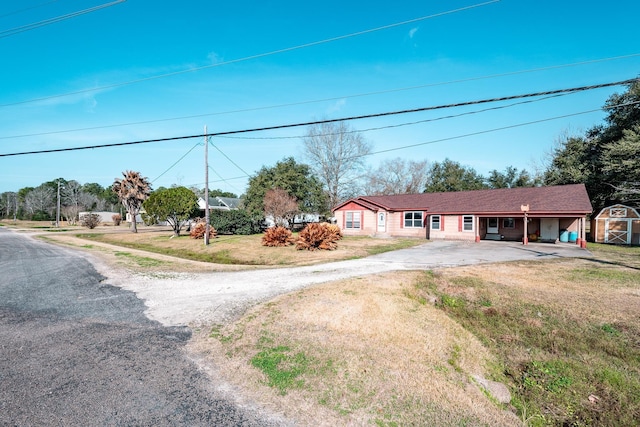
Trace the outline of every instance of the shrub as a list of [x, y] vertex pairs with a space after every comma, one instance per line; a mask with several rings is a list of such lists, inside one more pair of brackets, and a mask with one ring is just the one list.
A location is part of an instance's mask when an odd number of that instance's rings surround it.
[[81, 225], [90, 229], [93, 229], [100, 224], [100, 217], [98, 214], [92, 213], [87, 213], [80, 218], [80, 221]]
[[294, 244], [295, 240], [291, 231], [291, 230], [281, 226], [276, 226], [266, 230], [262, 238], [262, 246], [279, 247], [288, 246]]
[[[191, 227], [190, 237], [194, 239], [204, 239], [206, 231], [206, 222], [200, 221]], [[209, 239], [215, 238], [217, 233], [215, 228], [211, 225], [209, 228]]]
[[340, 240], [343, 236], [341, 230], [339, 226], [335, 224], [324, 223], [325, 227], [327, 227], [327, 228], [331, 234], [335, 236], [336, 240]]
[[251, 216], [247, 211], [241, 209], [228, 211], [218, 210], [214, 210], [210, 216], [210, 224], [214, 226], [219, 234], [224, 234], [247, 235], [256, 234], [262, 232], [262, 220]]
[[114, 225], [119, 227], [122, 221], [122, 216], [119, 214], [116, 214], [112, 215], [112, 220]]
[[299, 233], [299, 237], [296, 243], [296, 249], [301, 250], [316, 250], [320, 249], [325, 250], [335, 250], [337, 247], [337, 242], [341, 239], [342, 235], [338, 227], [327, 223], [310, 223]]

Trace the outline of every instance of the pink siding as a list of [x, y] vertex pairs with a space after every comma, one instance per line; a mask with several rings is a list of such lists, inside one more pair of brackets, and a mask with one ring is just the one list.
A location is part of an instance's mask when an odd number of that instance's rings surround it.
[[426, 234], [426, 231], [424, 227], [414, 228], [413, 227], [409, 228], [404, 227], [404, 212], [394, 212], [392, 213], [388, 213], [387, 226], [387, 235], [394, 237], [416, 237], [425, 238]]
[[[376, 233], [377, 222], [376, 213], [368, 210], [363, 210], [361, 206], [355, 205], [356, 209], [350, 210], [341, 210], [335, 211], [336, 224], [340, 227], [344, 235], [358, 235], [365, 236], [372, 235]], [[346, 219], [345, 214], [347, 212], [361, 212], [361, 229], [346, 229], [345, 226]]]
[[458, 215], [441, 215], [441, 230], [430, 230], [430, 240], [437, 240], [443, 239], [452, 240], [466, 240], [475, 241], [475, 231], [457, 231], [462, 229], [462, 216]]
[[565, 229], [570, 232], [573, 231], [577, 232], [579, 231], [579, 227], [578, 220], [573, 218], [560, 218], [559, 222], [559, 226], [560, 230]]

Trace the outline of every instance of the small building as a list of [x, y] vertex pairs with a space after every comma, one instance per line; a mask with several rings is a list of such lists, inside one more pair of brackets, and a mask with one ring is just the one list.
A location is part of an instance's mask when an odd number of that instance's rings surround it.
[[593, 211], [585, 186], [580, 184], [558, 186], [479, 190], [471, 191], [376, 196], [363, 196], [348, 200], [334, 209], [335, 220], [345, 235], [364, 235], [397, 237], [419, 237], [429, 239], [462, 240], [496, 240], [562, 242], [570, 242], [582, 245], [586, 242], [586, 217]]
[[630, 245], [640, 245], [640, 215], [637, 209], [632, 207], [620, 204], [616, 204], [611, 206], [603, 208], [591, 222], [591, 232], [594, 243], [604, 243]]
[[90, 214], [94, 214], [99, 216], [99, 219], [100, 223], [112, 223], [113, 221], [113, 216], [115, 215], [119, 215], [119, 213], [117, 212], [99, 211], [94, 211], [88, 212], [80, 212], [78, 216], [80, 220], [86, 215]]
[[[209, 205], [209, 210], [226, 210], [226, 211], [239, 209], [239, 208], [243, 199], [237, 198], [221, 197], [218, 196], [214, 197], [210, 197], [208, 205]], [[206, 208], [205, 198], [199, 197], [198, 202], [199, 208], [203, 215]]]

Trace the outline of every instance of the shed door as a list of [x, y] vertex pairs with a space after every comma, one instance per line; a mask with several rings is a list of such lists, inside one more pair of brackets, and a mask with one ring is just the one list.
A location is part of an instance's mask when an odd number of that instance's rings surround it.
[[541, 218], [540, 223], [540, 240], [555, 240], [559, 238], [559, 218]]
[[379, 212], [378, 215], [378, 220], [377, 231], [382, 233], [386, 232], [386, 216], [385, 212]]
[[630, 244], [631, 237], [630, 228], [630, 221], [627, 219], [605, 219], [605, 243], [624, 244]]

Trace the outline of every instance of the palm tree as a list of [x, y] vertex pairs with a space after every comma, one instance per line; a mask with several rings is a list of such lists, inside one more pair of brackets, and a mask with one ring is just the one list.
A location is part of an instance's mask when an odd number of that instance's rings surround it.
[[111, 188], [115, 192], [131, 218], [131, 228], [132, 232], [137, 233], [137, 229], [136, 218], [144, 201], [148, 198], [151, 192], [151, 186], [146, 177], [142, 177], [139, 172], [130, 171], [126, 171], [122, 173], [124, 177], [123, 179], [116, 178]]

